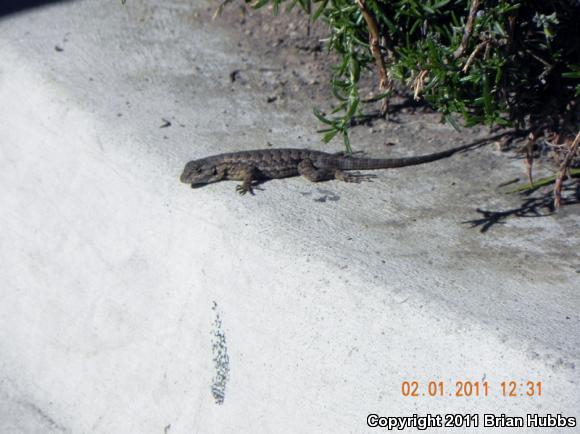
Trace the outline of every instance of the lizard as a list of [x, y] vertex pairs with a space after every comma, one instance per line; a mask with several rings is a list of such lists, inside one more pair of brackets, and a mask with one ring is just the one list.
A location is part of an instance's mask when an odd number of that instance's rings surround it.
[[243, 182], [235, 188], [240, 194], [253, 193], [253, 187], [255, 183], [267, 180], [298, 176], [302, 176], [313, 182], [317, 182], [335, 179], [347, 182], [358, 182], [366, 178], [358, 173], [345, 173], [345, 171], [360, 170], [371, 170], [397, 168], [422, 164], [446, 158], [458, 152], [474, 146], [474, 144], [467, 144], [440, 152], [425, 155], [388, 159], [351, 157], [340, 153], [335, 154], [306, 149], [292, 148], [286, 148], [253, 150], [225, 153], [191, 161], [186, 164], [180, 178], [181, 182], [190, 184], [193, 189], [224, 180], [237, 180]]

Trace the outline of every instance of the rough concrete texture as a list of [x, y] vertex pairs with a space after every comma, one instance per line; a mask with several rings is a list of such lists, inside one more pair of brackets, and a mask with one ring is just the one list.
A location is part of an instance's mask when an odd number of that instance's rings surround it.
[[[193, 191], [177, 181], [186, 160], [219, 152], [269, 146], [320, 147], [309, 101], [297, 98], [267, 102], [270, 89], [232, 84], [228, 73], [234, 70], [263, 71], [266, 83], [276, 60], [248, 50], [234, 35], [207, 20], [206, 4], [190, 0], [109, 2], [89, 0], [51, 5], [0, 18], [0, 195], [2, 202], [0, 213], [0, 433], [150, 433], [365, 432], [368, 413], [393, 416], [434, 413], [559, 414], [579, 418], [580, 268], [577, 203], [542, 218], [541, 201], [522, 209], [522, 198], [502, 195], [494, 187], [522, 174], [522, 165], [489, 147], [422, 167], [380, 172], [373, 183], [354, 185], [332, 182], [316, 185], [299, 178], [269, 182], [253, 197], [238, 197], [231, 182]], [[353, 132], [355, 146], [373, 155], [403, 155], [429, 152], [465, 141], [464, 136], [426, 116]], [[542, 381], [542, 397], [502, 397], [500, 383]], [[489, 381], [489, 397], [454, 397], [456, 381]], [[445, 382], [445, 397], [422, 396], [430, 379]], [[419, 381], [419, 397], [402, 397], [402, 381]], [[467, 222], [483, 218], [477, 207], [492, 213], [483, 232]], [[516, 432], [479, 427], [462, 432]], [[555, 428], [532, 432], [580, 432]], [[398, 144], [389, 148], [378, 146], [386, 141]]]

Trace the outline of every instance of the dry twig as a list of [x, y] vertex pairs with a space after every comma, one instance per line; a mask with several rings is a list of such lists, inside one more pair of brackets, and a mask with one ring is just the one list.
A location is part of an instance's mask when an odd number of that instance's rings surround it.
[[478, 44], [467, 60], [465, 65], [462, 70], [463, 73], [467, 73], [468, 70], [477, 55], [484, 47], [487, 48], [490, 42], [486, 40]]
[[461, 44], [458, 48], [454, 53], [454, 58], [457, 59], [463, 55], [468, 45], [469, 40], [473, 27], [479, 4], [479, 0], [472, 0], [468, 18], [465, 28], [464, 33]]
[[[380, 34], [378, 25], [372, 13], [366, 6], [363, 0], [357, 0], [357, 3], [366, 22], [369, 32], [369, 41], [371, 53], [373, 54], [380, 79], [379, 86], [381, 92], [386, 93], [390, 91], [392, 87], [392, 83], [387, 73], [382, 53], [380, 47]], [[387, 113], [388, 107], [388, 95], [383, 101], [381, 109], [381, 113], [384, 117]]]
[[569, 151], [561, 165], [559, 171], [556, 181], [554, 189], [554, 204], [555, 208], [559, 208], [561, 205], [561, 194], [563, 182], [568, 175], [569, 168], [572, 161], [578, 150], [580, 143], [580, 132], [579, 132], [570, 147]]
[[422, 93], [424, 87], [424, 83], [428, 73], [428, 70], [421, 70], [418, 75], [414, 78], [411, 84], [411, 86], [413, 90], [414, 95], [414, 99], [415, 101], [419, 101], [421, 93]]
[[234, 0], [224, 0], [218, 7], [214, 12], [212, 19], [214, 20], [222, 14], [223, 10], [225, 7], [226, 6]]
[[533, 165], [533, 149], [536, 139], [536, 132], [531, 132], [528, 137], [528, 141], [526, 147], [526, 157], [525, 161], [526, 165], [526, 170], [529, 183], [533, 189], [534, 184], [533, 183], [533, 177], [532, 173]]

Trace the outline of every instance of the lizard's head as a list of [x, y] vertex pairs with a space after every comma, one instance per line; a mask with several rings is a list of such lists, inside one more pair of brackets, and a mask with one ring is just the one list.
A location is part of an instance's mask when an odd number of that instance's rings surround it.
[[220, 181], [224, 178], [224, 171], [219, 168], [216, 164], [208, 159], [202, 159], [200, 160], [194, 160], [187, 163], [180, 177], [181, 182], [191, 184], [192, 188], [202, 187], [204, 185]]

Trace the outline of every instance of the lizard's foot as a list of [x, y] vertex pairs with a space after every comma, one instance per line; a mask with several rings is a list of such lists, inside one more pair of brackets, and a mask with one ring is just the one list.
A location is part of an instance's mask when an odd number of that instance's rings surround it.
[[335, 173], [335, 179], [345, 182], [354, 183], [371, 182], [373, 178], [376, 178], [376, 175], [372, 174], [365, 174], [358, 172], [354, 172], [346, 173], [338, 169]]
[[248, 184], [244, 183], [236, 186], [236, 190], [240, 195], [244, 195], [249, 192], [252, 195], [254, 195], [253, 189], [251, 185], [252, 184]]

